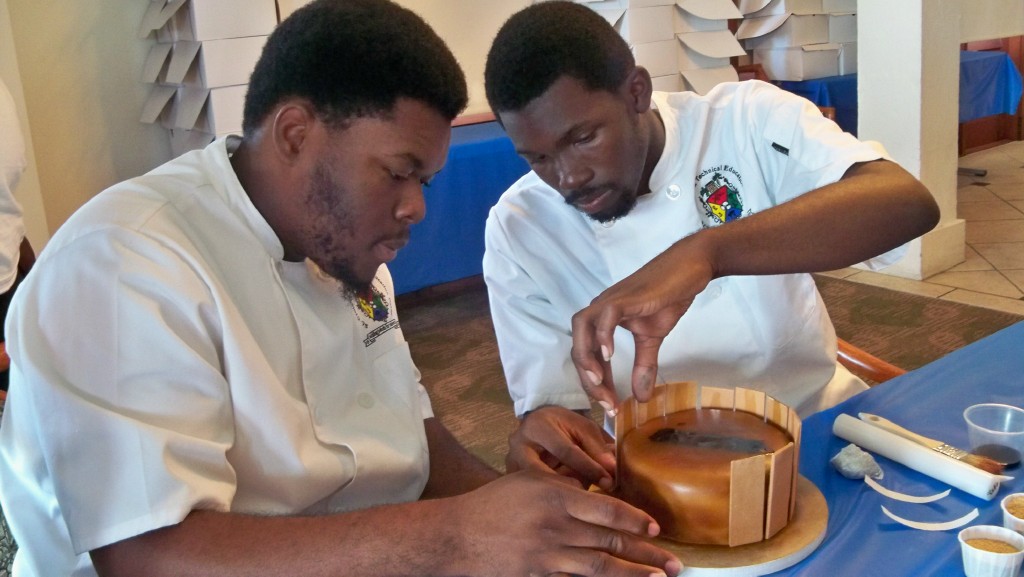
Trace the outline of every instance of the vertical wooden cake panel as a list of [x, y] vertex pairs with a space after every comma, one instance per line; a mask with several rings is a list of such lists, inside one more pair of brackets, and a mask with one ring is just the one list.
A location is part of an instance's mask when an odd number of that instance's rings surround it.
[[790, 409], [786, 405], [771, 397], [767, 397], [766, 402], [765, 416], [768, 421], [773, 423], [782, 429], [788, 430], [790, 418]]
[[[635, 427], [639, 427], [655, 416], [657, 416], [653, 410], [652, 411], [654, 403], [649, 401], [647, 402], [637, 402], [635, 408]], [[655, 396], [659, 393], [659, 389], [657, 387], [654, 394]]]
[[619, 467], [621, 444], [629, 431], [635, 428], [635, 416], [636, 404], [635, 398], [631, 397], [619, 404], [619, 409], [615, 417], [615, 438], [616, 468], [615, 475], [616, 481], [621, 478]]
[[[792, 467], [791, 465], [793, 480], [798, 479], [799, 473], [799, 454], [801, 445], [802, 429], [802, 421], [798, 416], [794, 409], [790, 409], [790, 417], [787, 429], [792, 439], [794, 446]], [[794, 516], [796, 504], [797, 484], [795, 480], [792, 484], [792, 492], [789, 513], [790, 517]]]
[[771, 471], [767, 499], [767, 510], [764, 539], [772, 537], [787, 525], [791, 515], [791, 506], [794, 496], [791, 491], [791, 487], [796, 485], [793, 471], [795, 449], [794, 444], [790, 443], [785, 447], [775, 452], [771, 459]]
[[712, 408], [733, 410], [735, 402], [735, 393], [734, 389], [728, 389], [713, 387], [700, 387], [700, 407], [706, 409]]
[[667, 407], [669, 412], [691, 409], [697, 407], [697, 402], [698, 386], [692, 382], [681, 382], [667, 385], [669, 398]]
[[750, 543], [761, 541], [764, 533], [766, 455], [756, 455], [748, 458], [735, 460], [731, 463], [729, 511], [729, 546], [733, 547]]
[[648, 411], [645, 403], [634, 400], [633, 427], [634, 428], [641, 426], [647, 419], [647, 415]]
[[665, 411], [669, 400], [669, 393], [670, 387], [665, 386], [663, 387], [656, 387], [655, 392], [648, 404], [648, 411], [647, 420], [654, 418], [665, 416], [669, 411]]
[[737, 388], [735, 394], [735, 409], [745, 411], [763, 417], [765, 413], [765, 393], [762, 391], [758, 391], [742, 388]]

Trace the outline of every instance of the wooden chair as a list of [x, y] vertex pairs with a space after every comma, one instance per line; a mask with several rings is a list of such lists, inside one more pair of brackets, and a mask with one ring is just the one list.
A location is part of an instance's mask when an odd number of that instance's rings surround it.
[[846, 368], [855, 375], [867, 381], [869, 385], [878, 384], [908, 372], [877, 357], [839, 338], [838, 343], [838, 361]]
[[770, 82], [769, 78], [765, 72], [761, 64], [748, 64], [744, 65], [736, 65], [735, 68], [740, 81], [754, 79], [766, 82]]

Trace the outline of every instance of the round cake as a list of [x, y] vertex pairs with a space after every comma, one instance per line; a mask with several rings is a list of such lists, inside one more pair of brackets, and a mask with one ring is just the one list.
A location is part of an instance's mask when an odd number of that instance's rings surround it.
[[[730, 517], [738, 514], [759, 517], [745, 521], [756, 522], [763, 540], [770, 477], [771, 455], [794, 441], [788, 432], [757, 415], [737, 410], [704, 408], [682, 410], [648, 420], [626, 433], [619, 443], [617, 496], [653, 516], [661, 527], [661, 536], [684, 543], [719, 545], [735, 544], [735, 536], [730, 539]], [[737, 479], [733, 479], [733, 462], [756, 456], [768, 455], [754, 463], [767, 469], [762, 477], [756, 475], [747, 481], [747, 493], [761, 491], [761, 507], [738, 508], [735, 499]], [[786, 475], [788, 486], [779, 488], [788, 493], [796, 479]]]

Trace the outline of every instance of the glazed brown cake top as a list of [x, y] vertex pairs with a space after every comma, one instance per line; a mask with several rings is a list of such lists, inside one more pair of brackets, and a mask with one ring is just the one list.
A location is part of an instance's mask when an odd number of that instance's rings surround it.
[[626, 434], [622, 446], [623, 456], [643, 454], [646, 465], [666, 471], [682, 469], [689, 470], [726, 465], [736, 459], [748, 457], [754, 454], [775, 452], [793, 440], [787, 432], [760, 417], [746, 412], [721, 409], [688, 409], [650, 420]]

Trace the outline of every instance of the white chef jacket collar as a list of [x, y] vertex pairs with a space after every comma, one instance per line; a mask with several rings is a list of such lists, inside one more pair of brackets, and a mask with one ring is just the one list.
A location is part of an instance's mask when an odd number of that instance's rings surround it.
[[277, 235], [254, 205], [241, 184], [230, 162], [230, 157], [240, 146], [242, 139], [236, 135], [229, 135], [217, 139], [203, 151], [204, 162], [208, 165], [211, 174], [222, 175], [222, 178], [211, 178], [212, 185], [222, 196], [235, 213], [247, 223], [250, 229], [273, 259], [280, 261], [284, 258], [284, 247]]
[[672, 107], [665, 105], [668, 94], [655, 91], [652, 95], [652, 108], [659, 111], [665, 130], [665, 141], [661, 156], [651, 174], [649, 181], [649, 189], [652, 194], [656, 194], [661, 190], [673, 183], [671, 179], [677, 167], [676, 161], [679, 144], [678, 124]]

